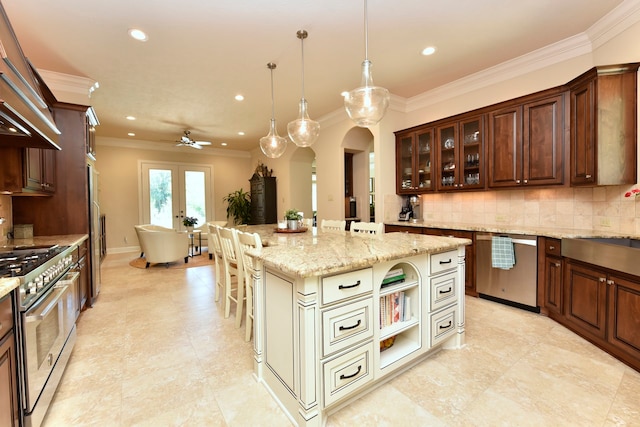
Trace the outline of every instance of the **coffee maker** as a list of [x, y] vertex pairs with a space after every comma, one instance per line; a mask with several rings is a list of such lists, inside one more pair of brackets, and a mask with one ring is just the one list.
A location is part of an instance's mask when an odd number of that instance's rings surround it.
[[398, 220], [401, 221], [408, 221], [412, 218], [413, 214], [412, 208], [409, 201], [409, 198], [406, 199], [406, 204], [402, 207], [401, 211], [398, 216]]
[[421, 200], [419, 196], [410, 196], [408, 200], [409, 201], [409, 205], [411, 209], [412, 215], [412, 219], [411, 221], [415, 223], [416, 222], [422, 221], [422, 217], [420, 205]]

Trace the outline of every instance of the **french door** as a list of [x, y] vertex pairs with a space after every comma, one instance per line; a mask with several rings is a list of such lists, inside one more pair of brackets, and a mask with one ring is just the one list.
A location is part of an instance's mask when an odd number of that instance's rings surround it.
[[183, 220], [185, 216], [198, 218], [197, 226], [201, 226], [212, 217], [213, 209], [212, 184], [212, 172], [210, 166], [191, 165], [165, 162], [152, 162], [140, 161], [140, 169], [140, 217], [141, 223], [149, 223], [179, 230], [184, 230]]

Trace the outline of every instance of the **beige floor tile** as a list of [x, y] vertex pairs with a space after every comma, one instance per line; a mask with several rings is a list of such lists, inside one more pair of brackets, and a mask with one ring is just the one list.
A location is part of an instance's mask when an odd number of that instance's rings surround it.
[[[287, 426], [292, 424], [266, 389], [253, 375], [253, 346], [244, 341], [244, 326], [235, 328], [235, 306], [229, 319], [225, 319], [221, 302], [214, 303], [214, 269], [208, 266], [186, 269], [146, 270], [130, 267], [128, 263], [135, 254], [109, 254], [102, 266], [102, 289], [96, 304], [82, 313], [77, 324], [78, 337], [71, 359], [43, 427], [76, 426], [242, 426]], [[546, 317], [481, 299], [466, 297], [466, 346], [458, 350], [443, 350], [360, 398], [341, 407], [329, 416], [326, 426], [640, 426], [640, 374]]]

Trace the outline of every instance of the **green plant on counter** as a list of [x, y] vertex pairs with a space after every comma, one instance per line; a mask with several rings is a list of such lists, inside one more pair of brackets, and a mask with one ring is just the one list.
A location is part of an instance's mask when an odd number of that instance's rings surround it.
[[300, 215], [298, 210], [294, 208], [295, 209], [290, 209], [286, 211], [285, 212], [285, 219], [290, 220], [301, 220], [302, 218], [302, 216]]
[[246, 224], [250, 221], [251, 207], [250, 194], [246, 192], [245, 193], [242, 188], [231, 193], [224, 197], [223, 201], [227, 203], [227, 218], [233, 218], [235, 224]]

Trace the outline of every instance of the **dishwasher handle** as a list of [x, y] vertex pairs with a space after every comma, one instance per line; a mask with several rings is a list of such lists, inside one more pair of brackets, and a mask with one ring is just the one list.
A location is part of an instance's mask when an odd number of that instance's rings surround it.
[[[530, 239], [524, 238], [522, 239], [518, 238], [514, 238], [512, 237], [512, 243], [515, 244], [519, 244], [531, 246], [536, 247], [537, 245], [537, 240], [535, 239]], [[493, 236], [494, 235], [479, 234], [481, 235], [476, 235], [476, 241], [480, 240], [485, 241], [491, 241]], [[507, 237], [511, 237], [511, 236], [496, 235], [496, 236]]]

